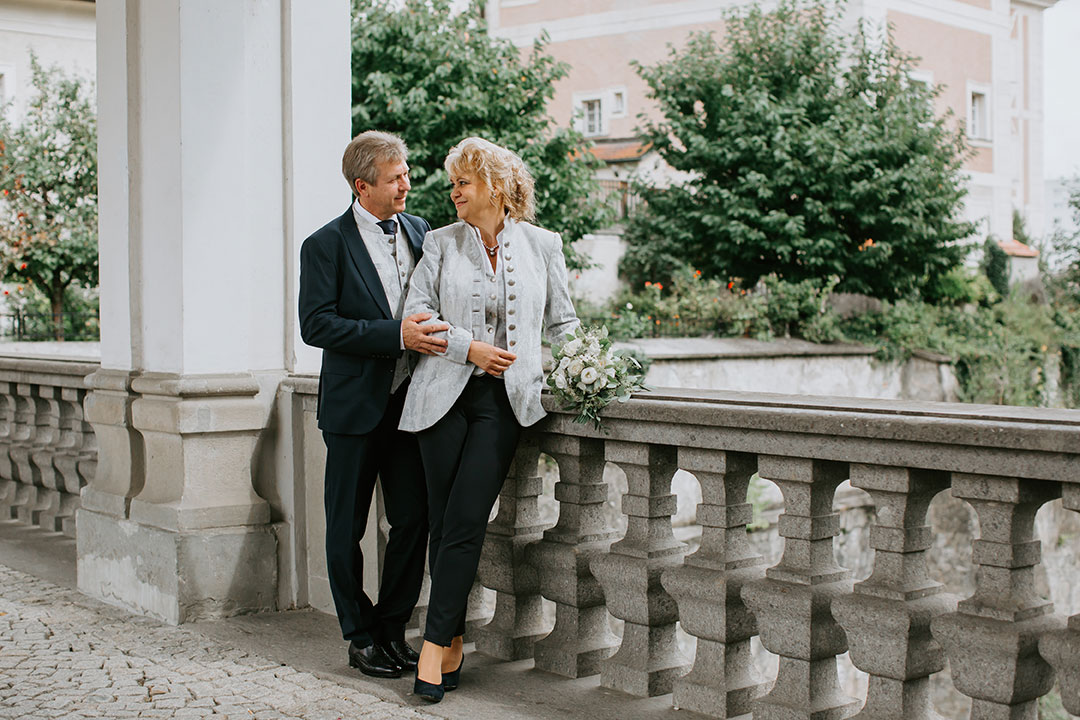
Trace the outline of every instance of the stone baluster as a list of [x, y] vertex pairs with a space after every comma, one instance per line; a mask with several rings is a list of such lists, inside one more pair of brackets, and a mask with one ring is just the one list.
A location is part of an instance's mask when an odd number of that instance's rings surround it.
[[930, 675], [944, 669], [944, 651], [930, 634], [931, 619], [955, 611], [957, 600], [929, 577], [924, 553], [933, 543], [932, 529], [926, 524], [927, 509], [935, 496], [949, 485], [947, 473], [894, 467], [854, 464], [850, 466], [851, 484], [868, 492], [874, 501], [876, 516], [870, 531], [870, 544], [874, 549], [873, 573], [866, 580], [856, 584], [854, 594], [835, 599], [831, 611], [846, 631], [852, 663], [870, 675], [866, 704], [856, 717], [861, 720], [940, 720], [931, 705]]
[[12, 388], [13, 392], [14, 410], [11, 435], [10, 458], [13, 478], [17, 483], [11, 507], [11, 517], [19, 517], [19, 512], [30, 500], [34, 485], [33, 471], [29, 461], [29, 453], [36, 430], [36, 400], [31, 397], [31, 386], [24, 383], [15, 383]]
[[676, 498], [671, 493], [671, 480], [677, 467], [675, 447], [610, 441], [605, 446], [606, 459], [619, 465], [627, 475], [628, 489], [622, 500], [622, 511], [629, 520], [624, 538], [611, 546], [609, 554], [596, 556], [589, 565], [603, 588], [608, 609], [612, 615], [625, 621], [622, 640], [618, 651], [602, 663], [601, 685], [637, 696], [650, 697], [671, 692], [675, 679], [688, 669], [686, 661], [679, 651], [676, 637], [677, 605], [660, 582], [662, 571], [682, 564], [686, 546], [675, 539], [671, 527], [671, 517], [676, 509]]
[[57, 487], [56, 471], [53, 460], [60, 441], [60, 388], [47, 385], [37, 385], [36, 421], [37, 429], [30, 453], [30, 461], [37, 469], [36, 474], [40, 479], [41, 486], [54, 491]]
[[757, 469], [757, 458], [752, 455], [686, 448], [679, 448], [679, 467], [695, 475], [702, 488], [702, 502], [697, 509], [697, 519], [702, 527], [701, 545], [697, 551], [686, 558], [683, 565], [664, 570], [661, 583], [677, 601], [682, 628], [699, 639], [692, 671], [674, 682], [673, 703], [676, 707], [722, 718], [733, 717], [751, 712], [751, 703], [764, 694], [767, 687], [757, 673], [751, 656], [750, 639], [758, 633], [756, 621], [740, 596], [741, 589], [747, 582], [761, 578], [764, 573], [764, 558], [752, 551], [746, 536], [746, 526], [752, 517], [752, 509], [746, 500], [750, 479]]
[[12, 394], [15, 384], [5, 381], [0, 383], [0, 517], [6, 518], [13, 517], [14, 513], [13, 509], [16, 493], [17, 484], [10, 456], [13, 434], [15, 428], [14, 419], [15, 406]]
[[[477, 578], [483, 585], [497, 591], [495, 612], [490, 622], [476, 629], [473, 633], [478, 650], [499, 659], [511, 661], [532, 657], [534, 643], [549, 631], [543, 622], [542, 603], [536, 570], [526, 559], [526, 547], [540, 539], [543, 528], [540, 523], [537, 499], [542, 490], [542, 481], [538, 474], [539, 451], [536, 437], [529, 432], [522, 436], [507, 478], [500, 492], [497, 515], [488, 527]], [[474, 611], [479, 597], [473, 600]], [[474, 587], [474, 596], [480, 588]]]
[[11, 455], [14, 471], [19, 483], [15, 503], [15, 516], [23, 522], [36, 525], [39, 517], [39, 496], [41, 488], [40, 466], [30, 460], [38, 441], [37, 437], [41, 426], [41, 403], [38, 396], [39, 386], [20, 382], [16, 387], [16, 429]]
[[38, 430], [30, 457], [31, 462], [37, 467], [41, 482], [41, 486], [38, 491], [36, 524], [49, 531], [59, 531], [65, 510], [70, 513], [74, 511], [69, 500], [65, 501], [65, 494], [62, 483], [64, 479], [57, 472], [54, 462], [61, 443], [61, 388], [41, 384], [38, 388], [39, 401], [38, 406]]
[[953, 473], [952, 494], [970, 503], [979, 518], [980, 538], [973, 543], [973, 562], [976, 567], [976, 587], [972, 596], [960, 602], [956, 612], [933, 619], [931, 627], [934, 636], [944, 648], [950, 662], [954, 684], [960, 692], [972, 698], [971, 720], [1037, 720], [1037, 699], [1052, 688], [1054, 671], [1038, 653], [1039, 637], [1062, 626], [1062, 620], [1053, 616], [1053, 604], [1035, 594], [1034, 571], [1041, 558], [1040, 542], [1034, 539], [1034, 517], [1040, 507], [1060, 494], [1058, 483], [1006, 477]]
[[839, 518], [832, 508], [835, 489], [849, 475], [846, 464], [799, 458], [759, 456], [759, 475], [776, 483], [784, 496], [784, 511], [779, 519], [778, 532], [785, 540], [783, 554], [777, 565], [766, 570], [766, 577], [743, 586], [742, 597], [756, 615], [762, 645], [780, 657], [776, 680], [772, 690], [755, 705], [754, 720], [835, 720], [855, 714], [859, 702], [841, 693], [835, 657], [848, 649], [845, 634], [830, 612], [833, 600], [851, 593], [850, 573], [834, 561], [833, 539], [839, 530]]
[[617, 533], [608, 527], [605, 515], [608, 487], [603, 478], [605, 465], [604, 441], [551, 434], [541, 438], [541, 449], [555, 459], [559, 469], [559, 479], [554, 491], [559, 504], [559, 517], [556, 525], [545, 532], [542, 540], [529, 548], [530, 563], [538, 569], [541, 593], [556, 604], [556, 621], [552, 632], [535, 645], [535, 668], [573, 678], [595, 675], [601, 671], [601, 663], [615, 652], [619, 640], [612, 634], [603, 591], [590, 569], [590, 560], [607, 552]]
[[493, 613], [488, 600], [488, 591], [478, 577], [474, 581], [467, 598], [466, 609], [466, 628], [463, 638], [465, 642], [476, 642], [481, 629], [493, 620]]
[[59, 438], [53, 460], [54, 466], [59, 475], [58, 486], [63, 492], [77, 497], [85, 483], [79, 473], [78, 464], [84, 452], [88, 427], [83, 416], [82, 402], [85, 391], [75, 388], [61, 388], [59, 406]]
[[[1059, 681], [1063, 706], [1071, 714], [1080, 716], [1080, 612], [1069, 618], [1067, 629], [1049, 632], [1040, 639], [1039, 646], [1040, 653], [1056, 670]], [[1080, 485], [1068, 485], [1062, 489], [1063, 504], [1066, 508], [1080, 512]]]

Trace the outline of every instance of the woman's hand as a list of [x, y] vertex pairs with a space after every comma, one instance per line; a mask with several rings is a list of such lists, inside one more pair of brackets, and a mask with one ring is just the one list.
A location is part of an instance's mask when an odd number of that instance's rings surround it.
[[500, 377], [505, 370], [516, 360], [516, 355], [508, 351], [480, 341], [473, 340], [470, 345], [467, 357], [468, 362], [472, 363], [494, 377]]

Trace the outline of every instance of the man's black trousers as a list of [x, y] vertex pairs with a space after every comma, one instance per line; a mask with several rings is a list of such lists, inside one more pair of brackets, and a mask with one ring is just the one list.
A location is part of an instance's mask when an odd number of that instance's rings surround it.
[[[418, 600], [423, 576], [425, 542], [427, 533], [426, 492], [422, 466], [415, 436], [397, 429], [407, 387], [406, 382], [390, 399], [382, 420], [372, 432], [362, 435], [323, 433], [327, 450], [324, 495], [326, 522], [326, 550], [328, 577], [343, 637], [362, 646], [378, 641], [403, 640], [404, 628]], [[390, 533], [385, 551], [377, 605], [373, 604], [363, 590], [363, 560], [361, 546], [377, 476], [380, 480]]]

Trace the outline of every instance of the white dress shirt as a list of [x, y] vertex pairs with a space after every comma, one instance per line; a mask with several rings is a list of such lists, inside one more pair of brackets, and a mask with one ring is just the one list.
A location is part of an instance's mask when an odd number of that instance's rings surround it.
[[[377, 225], [379, 219], [362, 206], [358, 200], [354, 200], [352, 207], [355, 222], [378, 274], [394, 319], [401, 320], [410, 277], [415, 266], [413, 255], [403, 234], [401, 221], [396, 214], [389, 218], [396, 222], [396, 235], [388, 235]], [[396, 366], [391, 391], [395, 391], [408, 374], [407, 360], [404, 352]], [[400, 337], [400, 348], [404, 350], [403, 333]]]

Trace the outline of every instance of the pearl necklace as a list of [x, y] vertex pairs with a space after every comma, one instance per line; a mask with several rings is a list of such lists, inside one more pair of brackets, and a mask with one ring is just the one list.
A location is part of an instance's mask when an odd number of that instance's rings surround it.
[[494, 257], [497, 255], [500, 245], [497, 243], [492, 247], [487, 246], [486, 244], [482, 243], [483, 246], [489, 257]]

